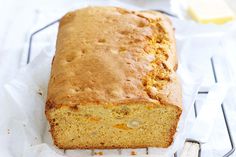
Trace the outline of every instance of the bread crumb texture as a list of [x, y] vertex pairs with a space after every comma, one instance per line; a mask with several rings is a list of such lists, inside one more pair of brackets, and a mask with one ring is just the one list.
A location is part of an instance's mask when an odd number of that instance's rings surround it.
[[87, 148], [131, 148], [154, 147], [168, 147], [172, 142], [182, 110], [181, 103], [182, 105], [181, 87], [175, 72], [177, 68], [176, 49], [173, 27], [169, 19], [160, 13], [152, 11], [145, 11], [137, 12], [115, 7], [88, 7], [68, 13], [61, 19], [59, 29], [56, 47], [56, 53], [52, 63], [51, 76], [48, 88], [48, 94], [46, 106], [46, 115], [50, 123], [52, 136], [56, 145], [60, 148], [66, 149]]

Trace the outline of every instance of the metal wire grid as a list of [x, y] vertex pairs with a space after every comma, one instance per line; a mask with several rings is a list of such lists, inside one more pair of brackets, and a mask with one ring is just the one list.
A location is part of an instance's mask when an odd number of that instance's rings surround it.
[[[221, 108], [223, 115], [225, 124], [227, 131], [227, 132], [231, 146], [231, 149], [222, 156], [225, 157], [229, 157], [233, 154], [235, 150], [235, 146], [233, 138], [231, 132], [230, 127], [227, 116], [227, 111], [226, 111], [223, 103], [221, 104]], [[41, 32], [51, 26], [59, 22], [61, 20], [59, 19], [58, 19], [54, 21], [37, 30], [30, 35], [28, 50], [27, 59], [26, 63], [29, 64], [30, 62], [32, 50], [33, 37], [37, 34]], [[218, 81], [215, 67], [214, 60], [212, 57], [210, 61], [211, 62], [211, 66], [214, 78], [215, 83], [219, 82]], [[199, 144], [200, 148], [198, 153], [198, 157], [201, 157], [201, 143], [198, 141], [193, 140], [191, 139], [187, 139], [186, 142], [196, 143]], [[159, 10], [158, 11], [173, 17], [177, 18], [177, 16], [169, 13], [165, 11]], [[195, 100], [194, 105], [194, 112], [196, 118], [197, 116], [197, 104]], [[198, 95], [208, 94], [208, 91], [200, 91], [199, 90]], [[150, 154], [149, 153], [149, 151], [147, 147], [146, 149], [146, 155]], [[91, 155], [95, 155], [95, 154], [94, 150], [91, 150]], [[118, 154], [121, 155], [121, 149], [118, 149]], [[172, 156], [177, 157], [178, 157], [177, 153], [176, 153]], [[64, 154], [65, 152], [67, 150], [64, 150]]]

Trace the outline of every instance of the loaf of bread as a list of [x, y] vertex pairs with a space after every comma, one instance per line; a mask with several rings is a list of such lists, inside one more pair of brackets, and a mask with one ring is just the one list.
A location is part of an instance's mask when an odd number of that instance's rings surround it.
[[171, 22], [167, 17], [160, 13], [152, 11], [130, 11], [125, 9], [114, 7], [89, 7], [67, 13], [60, 21], [59, 29], [57, 38], [56, 51], [52, 64], [51, 75], [48, 87], [48, 93], [46, 105], [46, 115], [51, 127], [51, 132], [55, 145], [63, 149], [89, 148], [87, 149], [124, 148], [165, 147], [171, 146], [182, 110], [182, 103], [181, 86], [175, 72], [177, 68], [176, 47], [173, 28]]

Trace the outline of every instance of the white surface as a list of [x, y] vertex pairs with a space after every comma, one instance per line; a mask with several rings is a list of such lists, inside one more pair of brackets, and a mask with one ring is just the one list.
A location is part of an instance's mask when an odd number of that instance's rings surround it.
[[[1, 10], [0, 19], [0, 56], [0, 88], [2, 89], [4, 83], [14, 76], [19, 69], [24, 63], [22, 59], [25, 59], [25, 49], [30, 32], [34, 31], [35, 29], [55, 20], [55, 17], [59, 17], [64, 13], [56, 14], [40, 19], [40, 13], [55, 10], [64, 10], [65, 13], [70, 8], [75, 8], [81, 5], [81, 1], [69, 0], [71, 1], [47, 1], [41, 0], [36, 1], [22, 0], [21, 1], [11, 0], [7, 1], [0, 1], [0, 12]], [[236, 80], [236, 70], [235, 53], [236, 49], [235, 45], [236, 39], [235, 37], [236, 33], [235, 27], [230, 24], [226, 24], [222, 29], [228, 32], [220, 42], [221, 47], [218, 49], [210, 49], [210, 51], [216, 54], [216, 63], [218, 79], [221, 82]], [[227, 133], [225, 132], [225, 128], [221, 113], [216, 120], [217, 122], [214, 126], [212, 134], [208, 143], [203, 145], [202, 149], [203, 153], [203, 157], [210, 157], [221, 156], [230, 149]], [[236, 93], [235, 88], [231, 88], [230, 93], [225, 100], [225, 104], [230, 124], [234, 139], [236, 139], [236, 99], [235, 101]], [[161, 8], [165, 5], [164, 10], [165, 10], [170, 8], [166, 1], [155, 1], [153, 0], [148, 3], [142, 0], [134, 1], [130, 0], [129, 2], [138, 6], [142, 6], [146, 8]], [[206, 83], [206, 85], [213, 82], [211, 70], [209, 66], [202, 70], [208, 73]], [[197, 34], [200, 32], [193, 32], [191, 29], [185, 30], [178, 29], [177, 31], [186, 32], [186, 34]], [[0, 152], [5, 153], [4, 156], [12, 156], [7, 152], [8, 148], [4, 147], [0, 147]], [[205, 28], [205, 31], [210, 30], [208, 28], [213, 26], [207, 25], [201, 26], [195, 25], [194, 27], [201, 28], [202, 32]], [[4, 122], [1, 114], [7, 112], [7, 110], [0, 109], [0, 123]], [[5, 96], [4, 96], [1, 89], [0, 94], [1, 98], [9, 99]], [[205, 42], [204, 46], [208, 47], [208, 42]], [[0, 135], [1, 139], [7, 138], [1, 135]], [[45, 145], [41, 145], [40, 148], [45, 148]], [[214, 33], [214, 28], [210, 31]], [[12, 122], [13, 127], [16, 122]], [[220, 27], [214, 26], [216, 28], [221, 29]], [[199, 108], [201, 107], [201, 103], [199, 103]], [[14, 114], [17, 115], [18, 111]], [[21, 127], [15, 126], [17, 128]]]
[[[209, 89], [209, 92], [206, 98], [207, 99], [204, 99], [202, 108], [201, 109], [188, 135], [188, 138], [193, 139], [199, 142], [203, 143], [207, 143], [212, 132], [213, 127], [215, 122], [216, 117], [217, 119], [218, 114], [221, 110], [221, 105], [229, 89], [230, 84], [226, 84], [218, 83], [214, 85]], [[211, 111], [211, 114], [209, 114], [209, 111]]]

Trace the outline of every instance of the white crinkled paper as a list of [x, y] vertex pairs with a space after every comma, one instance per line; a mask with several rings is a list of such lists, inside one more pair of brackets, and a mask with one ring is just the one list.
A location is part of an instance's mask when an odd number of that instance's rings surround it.
[[[47, 92], [47, 86], [49, 78], [51, 62], [54, 52], [53, 46], [41, 48], [41, 53], [28, 65], [19, 71], [16, 78], [10, 81], [5, 86], [4, 98], [1, 102], [3, 107], [1, 108], [0, 115], [0, 156], [9, 157], [54, 157], [69, 156], [84, 157], [91, 156], [91, 150], [68, 150], [65, 152], [56, 148], [53, 144], [49, 131], [48, 124], [44, 112], [45, 103]], [[182, 147], [186, 137], [186, 133], [191, 129], [192, 123], [189, 113], [195, 99], [198, 90], [204, 78], [204, 68], [217, 47], [221, 33], [214, 33], [221, 30], [212, 25], [207, 27], [174, 19], [172, 20], [176, 29], [177, 46], [179, 59], [179, 65], [178, 74], [181, 79], [183, 90], [183, 111], [174, 142], [168, 149], [153, 148], [149, 148], [149, 156], [172, 156], [174, 152]], [[103, 152], [104, 156], [118, 156], [119, 152], [116, 150], [98, 150]], [[136, 149], [137, 156], [144, 156], [146, 153], [146, 149]], [[123, 156], [130, 156], [131, 149], [126, 150], [122, 150]]]

